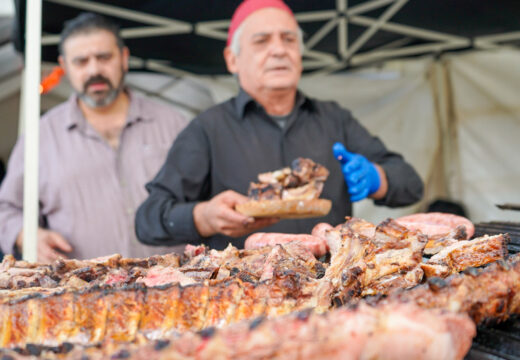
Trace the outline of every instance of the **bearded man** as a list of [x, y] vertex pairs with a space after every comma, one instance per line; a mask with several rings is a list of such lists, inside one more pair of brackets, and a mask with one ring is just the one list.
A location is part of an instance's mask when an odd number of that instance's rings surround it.
[[[124, 78], [128, 68], [129, 50], [124, 44], [117, 26], [99, 15], [85, 13], [67, 22], [61, 34], [59, 63], [64, 70], [75, 92], [67, 101], [48, 111], [41, 119], [39, 178], [40, 227], [37, 233], [39, 262], [49, 262], [59, 257], [90, 258], [117, 253], [130, 257], [143, 257], [172, 251], [171, 247], [150, 247], [137, 242], [133, 225], [136, 208], [146, 197], [144, 184], [156, 174], [177, 134], [187, 125], [187, 120], [175, 110], [135, 94], [124, 86]], [[0, 244], [4, 253], [12, 253], [23, 248], [23, 136], [21, 136], [11, 154], [5, 179], [0, 189]]]

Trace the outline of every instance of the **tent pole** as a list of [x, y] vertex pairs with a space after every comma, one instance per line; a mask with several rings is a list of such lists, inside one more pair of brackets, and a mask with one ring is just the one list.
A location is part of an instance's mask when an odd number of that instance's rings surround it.
[[338, 11], [342, 16], [340, 17], [337, 31], [337, 35], [338, 39], [337, 42], [337, 46], [338, 52], [343, 59], [348, 53], [347, 47], [348, 39], [348, 24], [347, 17], [342, 14], [346, 14], [348, 8], [348, 4], [347, 0], [336, 0], [336, 7]]
[[37, 236], [39, 206], [38, 187], [38, 166], [40, 102], [39, 86], [40, 80], [41, 54], [41, 28], [42, 0], [26, 0], [26, 27], [25, 50], [25, 72], [23, 88], [25, 108], [23, 111], [25, 115], [24, 124], [25, 130], [24, 159], [24, 200], [23, 205], [24, 211], [23, 232], [24, 236], [23, 247], [23, 259], [34, 263], [37, 259]]

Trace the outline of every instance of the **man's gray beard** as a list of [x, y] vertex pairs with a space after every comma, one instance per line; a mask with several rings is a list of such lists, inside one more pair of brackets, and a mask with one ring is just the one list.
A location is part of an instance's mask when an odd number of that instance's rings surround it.
[[113, 103], [119, 94], [122, 89], [122, 84], [119, 87], [111, 89], [106, 93], [106, 95], [101, 98], [97, 98], [92, 97], [85, 93], [79, 93], [79, 97], [88, 107], [95, 108], [99, 108], [107, 106]]

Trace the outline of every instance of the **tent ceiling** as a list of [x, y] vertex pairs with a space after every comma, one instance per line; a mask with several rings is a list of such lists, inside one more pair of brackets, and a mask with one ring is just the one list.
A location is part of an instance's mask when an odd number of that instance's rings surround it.
[[[305, 35], [306, 51], [304, 55], [305, 72], [326, 73], [392, 58], [477, 48], [491, 48], [499, 46], [520, 46], [520, 25], [516, 16], [520, 11], [520, 2], [513, 0], [492, 1], [456, 0], [449, 1], [429, 0], [286, 0], [296, 14]], [[81, 11], [91, 11], [104, 14], [121, 24], [126, 41], [134, 56], [133, 65], [139, 68], [180, 74], [184, 71], [201, 74], [213, 74], [226, 73], [222, 55], [229, 18], [240, 0], [146, 0], [43, 0], [43, 60], [55, 61], [57, 54], [56, 44], [64, 21], [75, 16]], [[15, 0], [17, 9], [18, 39], [23, 31], [24, 7], [25, 1]]]

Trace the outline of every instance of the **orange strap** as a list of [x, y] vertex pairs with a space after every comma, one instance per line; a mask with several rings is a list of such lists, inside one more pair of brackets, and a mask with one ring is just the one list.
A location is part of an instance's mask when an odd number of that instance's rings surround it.
[[40, 94], [44, 94], [49, 92], [50, 91], [59, 84], [61, 78], [64, 74], [64, 70], [60, 67], [59, 66], [55, 66], [49, 75], [48, 75], [41, 81], [40, 86]]

